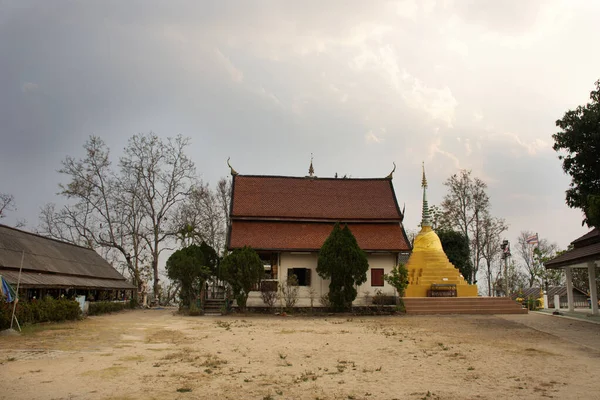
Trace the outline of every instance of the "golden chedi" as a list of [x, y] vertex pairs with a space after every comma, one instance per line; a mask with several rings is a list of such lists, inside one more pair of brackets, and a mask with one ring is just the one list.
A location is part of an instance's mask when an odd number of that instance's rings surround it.
[[407, 263], [409, 284], [405, 292], [405, 297], [429, 297], [432, 284], [451, 284], [456, 285], [456, 296], [461, 297], [474, 297], [478, 295], [477, 286], [468, 284], [457, 268], [447, 258], [439, 238], [432, 228], [431, 219], [426, 195], [427, 183], [423, 166], [422, 186], [423, 190], [423, 205], [421, 230], [414, 240], [412, 253]]

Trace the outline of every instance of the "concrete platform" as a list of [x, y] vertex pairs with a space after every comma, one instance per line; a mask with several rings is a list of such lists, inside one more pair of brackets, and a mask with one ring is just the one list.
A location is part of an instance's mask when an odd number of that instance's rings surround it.
[[424, 297], [420, 298], [403, 298], [407, 314], [420, 315], [443, 314], [527, 314], [528, 310], [509, 298], [497, 297], [450, 297], [446, 298], [434, 297]]

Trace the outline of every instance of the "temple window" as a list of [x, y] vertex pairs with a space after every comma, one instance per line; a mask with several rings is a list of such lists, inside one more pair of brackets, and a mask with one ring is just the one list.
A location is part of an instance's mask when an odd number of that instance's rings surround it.
[[303, 268], [288, 268], [288, 276], [295, 275], [297, 278], [298, 282], [298, 286], [311, 286], [311, 269]]
[[374, 287], [380, 287], [384, 286], [384, 278], [383, 280], [384, 273], [384, 269], [380, 268], [374, 268], [372, 269], [371, 270], [371, 286]]

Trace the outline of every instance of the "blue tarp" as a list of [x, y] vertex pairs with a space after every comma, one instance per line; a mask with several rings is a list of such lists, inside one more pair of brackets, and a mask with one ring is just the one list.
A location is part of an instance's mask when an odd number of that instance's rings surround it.
[[0, 289], [1, 293], [7, 303], [13, 302], [16, 297], [15, 291], [14, 290], [8, 282], [1, 276], [0, 277], [1, 282]]

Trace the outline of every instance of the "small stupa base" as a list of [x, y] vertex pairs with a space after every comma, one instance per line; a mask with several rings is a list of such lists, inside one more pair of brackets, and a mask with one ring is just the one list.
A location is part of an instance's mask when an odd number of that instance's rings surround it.
[[[414, 284], [409, 284], [405, 291], [404, 297], [430, 297], [430, 292], [431, 284], [424, 285]], [[457, 297], [478, 297], [478, 290], [476, 285], [457, 285], [456, 293]]]

